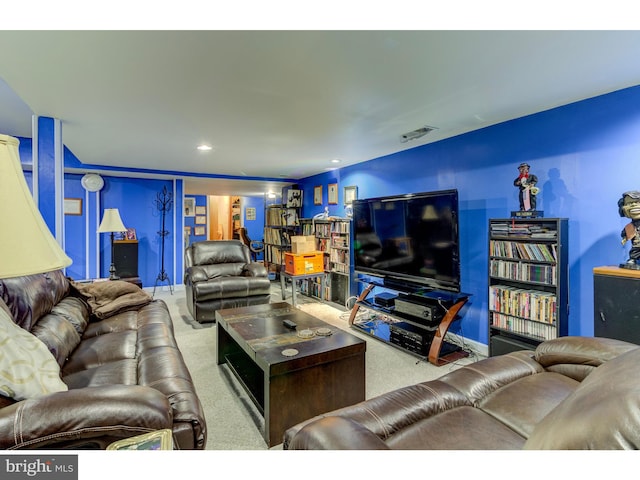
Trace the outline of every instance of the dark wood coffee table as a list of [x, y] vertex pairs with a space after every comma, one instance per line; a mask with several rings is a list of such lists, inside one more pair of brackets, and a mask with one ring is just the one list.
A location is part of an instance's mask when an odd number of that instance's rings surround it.
[[[365, 360], [366, 342], [359, 338], [324, 322], [286, 303], [270, 304], [220, 310], [216, 311], [217, 333], [217, 364], [227, 364], [243, 386], [264, 418], [265, 424], [263, 435], [269, 447], [282, 443], [285, 430], [308, 418], [365, 400]], [[333, 334], [326, 336], [315, 335], [309, 339], [301, 338], [298, 333], [304, 330], [323, 333], [320, 329], [330, 329]], [[285, 318], [298, 324], [295, 331], [282, 325]], [[297, 354], [286, 357], [287, 350], [298, 350]]]

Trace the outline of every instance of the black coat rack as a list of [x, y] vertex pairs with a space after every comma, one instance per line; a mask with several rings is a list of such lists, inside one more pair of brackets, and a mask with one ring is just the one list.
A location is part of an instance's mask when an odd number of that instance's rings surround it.
[[156, 279], [153, 292], [153, 296], [155, 293], [156, 287], [160, 284], [166, 281], [170, 289], [171, 294], [173, 294], [173, 290], [170, 279], [165, 270], [164, 260], [165, 242], [166, 237], [170, 232], [165, 229], [165, 220], [167, 212], [171, 210], [173, 203], [172, 193], [167, 190], [166, 185], [162, 191], [158, 193], [155, 202], [156, 206], [159, 211], [162, 218], [162, 230], [157, 232], [160, 237], [161, 245], [161, 270]]

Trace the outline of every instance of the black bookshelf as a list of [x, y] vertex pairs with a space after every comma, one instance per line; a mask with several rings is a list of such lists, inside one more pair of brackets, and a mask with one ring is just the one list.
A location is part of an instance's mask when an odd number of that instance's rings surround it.
[[564, 218], [489, 219], [489, 274], [488, 285], [489, 355], [494, 356], [516, 350], [533, 349], [543, 341], [567, 335], [569, 306], [568, 297], [568, 219]]

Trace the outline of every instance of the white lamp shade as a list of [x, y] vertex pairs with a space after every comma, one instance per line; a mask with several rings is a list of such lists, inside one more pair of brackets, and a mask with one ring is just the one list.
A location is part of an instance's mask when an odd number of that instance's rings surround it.
[[99, 233], [116, 232], [124, 232], [128, 229], [124, 225], [119, 214], [118, 209], [114, 208], [109, 208], [104, 210], [103, 218], [98, 230]]
[[0, 134], [0, 279], [53, 271], [69, 266], [72, 262], [54, 238], [36, 206], [22, 171], [18, 150], [19, 142], [16, 138]]

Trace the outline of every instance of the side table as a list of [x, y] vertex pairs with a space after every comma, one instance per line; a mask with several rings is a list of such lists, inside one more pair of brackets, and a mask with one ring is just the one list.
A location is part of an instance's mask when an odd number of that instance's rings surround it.
[[315, 278], [319, 277], [324, 278], [325, 274], [324, 272], [304, 274], [294, 275], [281, 270], [280, 275], [280, 279], [282, 296], [282, 300], [285, 300], [286, 284], [285, 279], [287, 278], [291, 280], [292, 290], [292, 305], [296, 307], [296, 281], [301, 280]]

